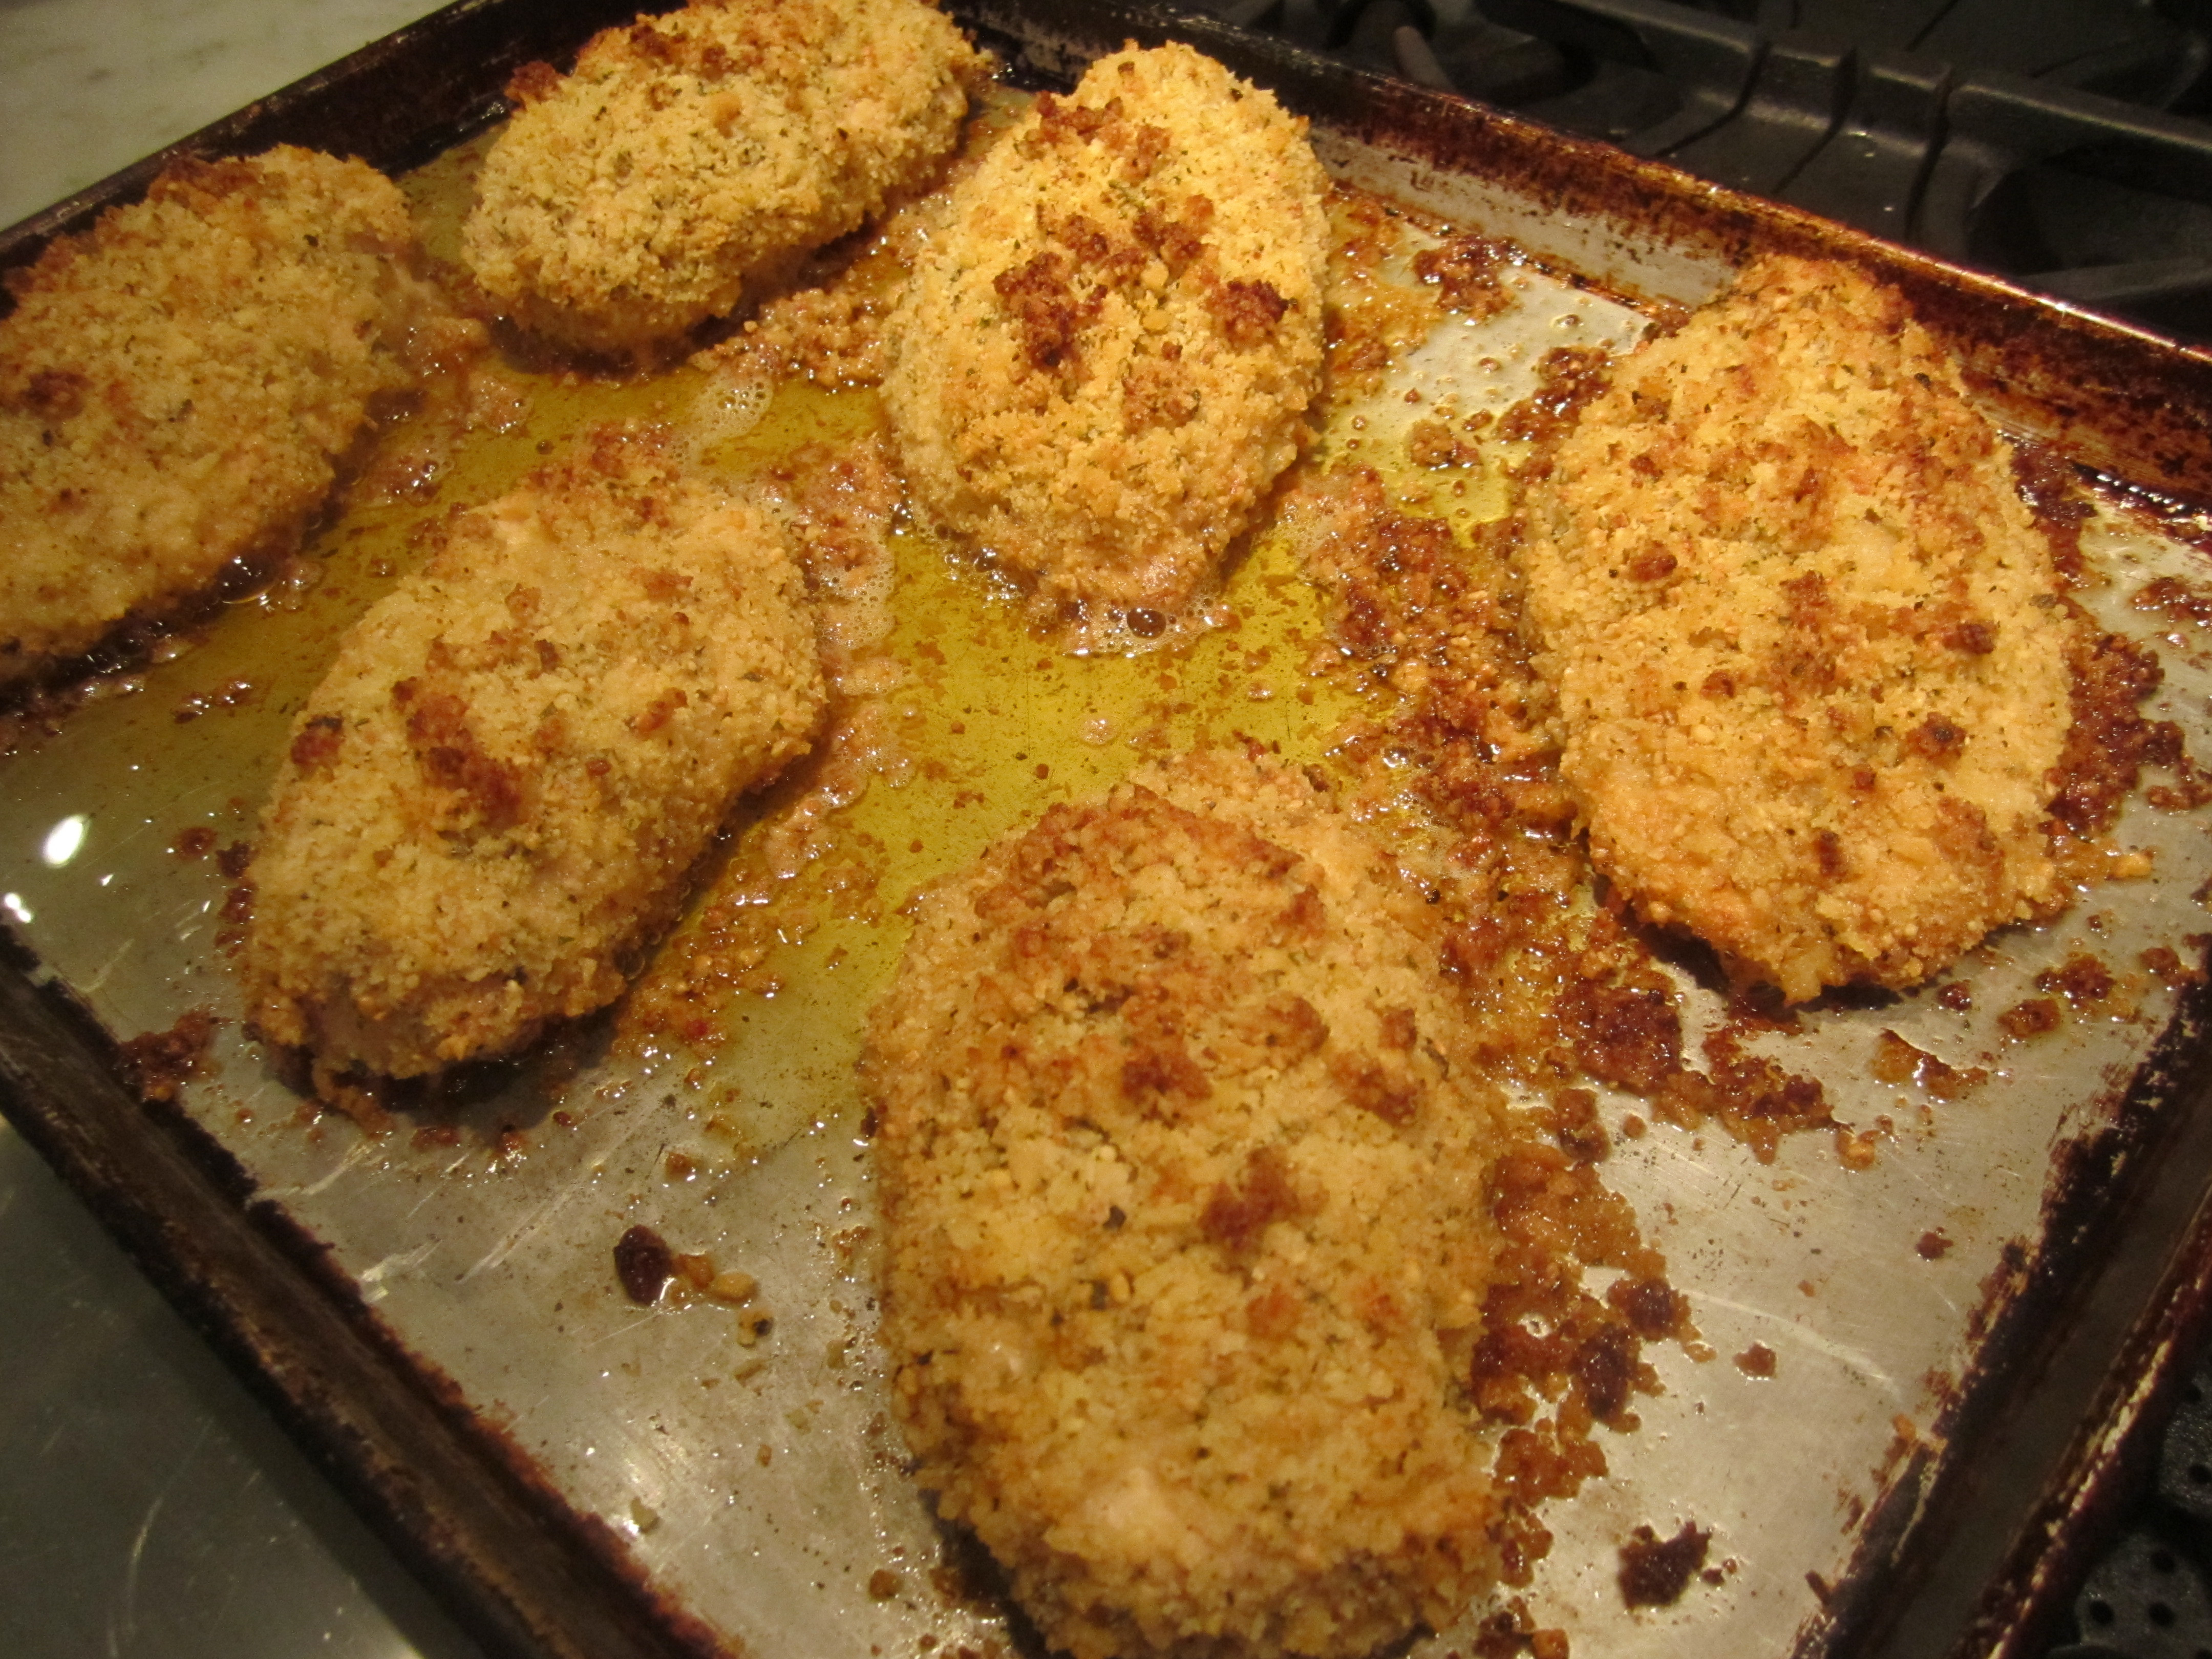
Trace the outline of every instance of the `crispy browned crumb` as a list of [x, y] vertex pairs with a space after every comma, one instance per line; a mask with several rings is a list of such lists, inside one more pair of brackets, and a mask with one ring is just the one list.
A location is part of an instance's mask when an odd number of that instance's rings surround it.
[[931, 195], [913, 198], [885, 214], [872, 230], [834, 244], [805, 263], [795, 279], [763, 302], [742, 329], [693, 356], [693, 364], [707, 368], [748, 362], [763, 365], [775, 375], [793, 372], [826, 387], [879, 385], [894, 354], [889, 321], [933, 220], [939, 198]]
[[402, 1077], [514, 1049], [552, 1019], [582, 1015], [618, 995], [641, 947], [673, 911], [688, 874], [738, 793], [806, 749], [823, 700], [813, 630], [784, 531], [764, 512], [684, 476], [655, 434], [610, 428], [495, 502], [457, 516], [428, 565], [369, 611], [296, 720], [251, 874], [256, 896], [244, 960], [251, 1019], [267, 1040], [310, 1048], [326, 1073], [351, 1066]]
[[508, 91], [520, 109], [486, 160], [463, 240], [464, 259], [479, 283], [524, 325], [579, 350], [641, 356], [732, 308], [759, 278], [864, 222], [894, 194], [917, 185], [957, 142], [969, 91], [989, 68], [952, 23], [921, 0], [698, 0], [685, 9], [595, 35], [567, 77], [540, 64], [518, 73]]
[[2069, 613], [2059, 599], [2049, 544], [2014, 488], [2010, 447], [1967, 402], [1957, 370], [1892, 292], [1848, 266], [1771, 258], [1750, 268], [1730, 293], [1622, 362], [1529, 491], [1525, 562], [1542, 667], [1559, 692], [1563, 775], [1582, 805], [1595, 861], [1653, 922], [1686, 927], [1796, 1001], [1847, 981], [1907, 987], [2054, 896], [2044, 819], [2069, 722]]
[[401, 263], [415, 240], [404, 198], [367, 165], [283, 147], [255, 159], [173, 163], [138, 204], [108, 211], [88, 234], [55, 241], [33, 267], [9, 279], [17, 307], [0, 325], [0, 685], [89, 650], [126, 619], [157, 617], [206, 592], [228, 564], [286, 553], [331, 488], [335, 463], [363, 429], [373, 398], [408, 381], [397, 337], [426, 297]]
[[1273, 478], [1298, 453], [1322, 372], [1326, 180], [1304, 131], [1273, 100], [1188, 46], [1116, 52], [1094, 64], [1069, 99], [1043, 97], [952, 193], [946, 218], [893, 321], [899, 354], [884, 389], [910, 482], [926, 509], [1060, 605], [1177, 612], [1201, 590]]
[[1139, 1653], [1360, 1655], [1422, 1623], [1445, 1626], [1498, 1574], [1502, 1504], [1468, 1381], [1502, 1237], [1486, 1191], [1505, 1116], [1438, 970], [1437, 927], [1389, 859], [1302, 776], [1242, 756], [1188, 759], [1086, 805], [1058, 806], [925, 900], [895, 985], [872, 1014], [863, 1073], [875, 1104], [889, 1258], [884, 1328], [899, 1418], [941, 1516], [978, 1534], [1051, 1645], [1086, 1659]]

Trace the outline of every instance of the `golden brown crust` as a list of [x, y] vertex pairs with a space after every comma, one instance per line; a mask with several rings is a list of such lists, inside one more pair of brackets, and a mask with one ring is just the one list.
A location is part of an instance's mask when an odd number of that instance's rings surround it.
[[801, 579], [780, 526], [764, 513], [685, 477], [651, 434], [604, 429], [578, 456], [544, 468], [505, 498], [458, 516], [432, 561], [367, 613], [296, 721], [252, 870], [255, 906], [244, 960], [251, 1020], [269, 1041], [313, 1048], [321, 1066], [407, 1076], [514, 1049], [552, 1019], [584, 1014], [619, 995], [635, 955], [681, 898], [686, 877], [737, 795], [805, 749], [824, 699]]
[[1909, 986], [2052, 895], [2044, 821], [2069, 720], [2069, 613], [2058, 597], [2050, 546], [2015, 488], [2010, 447], [1967, 402], [1956, 369], [1892, 292], [1849, 266], [1776, 258], [1751, 266], [1730, 293], [1623, 362], [1530, 491], [1525, 562], [1541, 667], [1559, 691], [1564, 775], [1585, 813], [1594, 860], [1652, 921], [1686, 927], [1796, 1001], [1846, 981]]
[[698, 0], [684, 9], [594, 36], [567, 77], [538, 69], [509, 88], [520, 107], [486, 160], [464, 237], [464, 259], [479, 283], [525, 325], [580, 350], [640, 356], [733, 308], [760, 275], [859, 226], [894, 193], [915, 185], [957, 143], [969, 89], [989, 68], [953, 24], [921, 0]]
[[899, 356], [884, 389], [909, 478], [927, 510], [1061, 603], [1180, 611], [1212, 578], [1215, 564], [1305, 439], [1304, 414], [1321, 386], [1326, 181], [1298, 120], [1188, 46], [1117, 52], [1095, 64], [1067, 100], [1046, 96], [952, 193], [946, 220], [893, 323]]
[[400, 262], [414, 241], [405, 203], [395, 187], [365, 164], [283, 147], [255, 159], [173, 164], [139, 204], [109, 211], [88, 234], [54, 242], [35, 265], [9, 280], [18, 307], [0, 325], [0, 685], [90, 649], [125, 618], [156, 617], [207, 591], [228, 563], [288, 551], [334, 480], [334, 464], [365, 426], [372, 398], [410, 379], [394, 349], [405, 319], [424, 299]]
[[1087, 1659], [1119, 1653], [1360, 1655], [1425, 1621], [1442, 1627], [1497, 1576], [1500, 1500], [1467, 1386], [1500, 1241], [1486, 1183], [1504, 1132], [1502, 1102], [1475, 1065], [1463, 1013], [1440, 990], [1434, 922], [1390, 862], [1300, 775], [1237, 756], [1191, 758], [1088, 805], [1057, 807], [926, 900], [895, 985], [872, 1015], [863, 1073], [875, 1104], [888, 1258], [884, 1328], [900, 1419], [941, 1515], [976, 1532], [1051, 1644]]

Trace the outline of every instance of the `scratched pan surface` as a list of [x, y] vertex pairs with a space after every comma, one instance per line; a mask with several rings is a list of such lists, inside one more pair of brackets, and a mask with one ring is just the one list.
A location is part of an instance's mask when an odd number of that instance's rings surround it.
[[[177, 852], [189, 830], [246, 839], [289, 718], [415, 523], [495, 490], [547, 440], [606, 412], [729, 423], [726, 386], [683, 375], [599, 401], [534, 381], [527, 425], [456, 467], [438, 499], [356, 507], [318, 538], [301, 578], [246, 604], [0, 766], [0, 900], [23, 958], [0, 990], [9, 1109], [501, 1645], [580, 1652], [911, 1653], [1012, 1639], [1002, 1607], [965, 1589], [901, 1462], [872, 1343], [869, 1175], [852, 1071], [863, 1009], [903, 938], [897, 899], [1052, 801], [1088, 795], [1142, 759], [1141, 732], [1176, 744], [1242, 729], [1317, 757], [1350, 703], [1299, 672], [1322, 611], [1264, 536], [1224, 596], [1245, 627], [1141, 659], [1055, 658], [1023, 635], [1006, 603], [911, 533], [901, 538], [896, 730], [863, 792], [833, 811], [825, 861], [860, 847], [843, 902], [817, 886], [765, 964], [778, 982], [714, 1010], [731, 1041], [704, 1054], [585, 1030], [438, 1120], [370, 1133], [301, 1105], [238, 1024], [216, 863]], [[1862, 1644], [1936, 1527], [1955, 1524], [1965, 1476], [2101, 1255], [2132, 1225], [2144, 1170], [2183, 1146], [2202, 1067], [2194, 1008], [2133, 965], [2153, 945], [2200, 960], [2212, 847], [2201, 817], [2134, 803], [2116, 839], [2154, 855], [2153, 876], [2099, 886], [2055, 924], [2000, 933], [1959, 969], [1973, 1006], [1951, 1012], [1930, 992], [1879, 1007], [1825, 1007], [1767, 1050], [1825, 1081], [1840, 1121], [1880, 1134], [1870, 1167], [1847, 1169], [1827, 1135], [1789, 1138], [1770, 1164], [1717, 1130], [1617, 1136], [1607, 1172], [1670, 1261], [1711, 1355], [1651, 1350], [1664, 1386], [1635, 1434], [1604, 1437], [1612, 1474], [1546, 1515], [1558, 1540], [1527, 1595], [1539, 1623], [1565, 1627], [1577, 1655], [1834, 1652]], [[1048, 82], [1127, 36], [1194, 38], [1312, 116], [1323, 161], [1351, 182], [1522, 245], [1595, 287], [1529, 272], [1511, 312], [1478, 327], [1449, 320], [1369, 410], [1335, 411], [1329, 441], [1383, 441], [1407, 387], [1498, 408], [1522, 396], [1550, 345], [1632, 343], [1644, 321], [1612, 294], [1693, 303], [1757, 247], [1838, 252], [1882, 264], [1956, 344], [1996, 416], [2156, 496], [2212, 494], [2212, 363], [1656, 167], [1159, 13], [1039, 6], [964, 10], [1029, 76]], [[483, 124], [514, 62], [562, 53], [623, 8], [461, 6], [200, 141], [249, 152], [286, 137], [416, 167]], [[2145, 514], [2107, 508], [2086, 538], [2109, 583], [2085, 598], [2102, 623], [2156, 644], [2166, 672], [2154, 708], [2211, 754], [2212, 657], [2193, 628], [2129, 603], [2153, 576], [2203, 580], [2203, 556]], [[613, 1242], [637, 1223], [757, 1279], [771, 1328], [748, 1344], [727, 1308], [632, 1305], [611, 1272]], [[171, 1113], [139, 1115], [94, 1075], [104, 1042], [165, 1030], [195, 1009], [222, 1016], [210, 1068]], [[1717, 1575], [1663, 1610], [1626, 1611], [1613, 1577], [1632, 1528], [1710, 1528]], [[2022, 1044], [1995, 1021], [2075, 951], [2093, 953], [2127, 979], [2113, 1010]], [[872, 400], [787, 388], [757, 428], [709, 452], [740, 475], [802, 438], [866, 430]], [[1992, 1081], [1954, 1102], [1875, 1080], [1870, 1062], [1884, 1030]], [[98, 191], [10, 237], [7, 264], [106, 197]], [[1718, 1017], [1713, 995], [1681, 981], [1690, 1037]], [[1776, 1356], [1771, 1379], [1729, 1363], [1756, 1343]], [[1466, 1650], [1466, 1629], [1425, 1640], [1416, 1652]]]

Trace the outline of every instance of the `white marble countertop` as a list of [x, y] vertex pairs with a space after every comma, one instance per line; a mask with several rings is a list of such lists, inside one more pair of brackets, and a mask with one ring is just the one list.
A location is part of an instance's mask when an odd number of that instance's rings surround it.
[[[373, 1535], [204, 1342], [166, 1305], [72, 1195], [4, 1121], [0, 1121], [0, 1652], [15, 1659], [478, 1659], [478, 1650]], [[9, 224], [435, 8], [423, 0], [0, 0], [0, 224]]]
[[438, 8], [424, 0], [0, 0], [0, 225], [13, 224], [124, 166]]

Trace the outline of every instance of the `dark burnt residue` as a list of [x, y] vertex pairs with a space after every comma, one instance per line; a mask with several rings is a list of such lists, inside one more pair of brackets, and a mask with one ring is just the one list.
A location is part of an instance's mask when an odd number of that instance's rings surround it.
[[1553, 1093], [1547, 1115], [1547, 1126], [1558, 1146], [1580, 1164], [1601, 1162], [1610, 1152], [1610, 1139], [1598, 1111], [1596, 1096], [1585, 1089], [1561, 1089]]
[[2058, 769], [2063, 782], [2051, 810], [2053, 821], [2069, 835], [2084, 842], [2109, 829], [2146, 766], [2168, 769], [2174, 781], [2146, 790], [2146, 799], [2166, 810], [2185, 810], [2212, 799], [2212, 779], [2190, 762], [2181, 728], [2172, 721], [2148, 720], [2137, 706], [2160, 686], [2164, 672], [2154, 651], [2117, 635], [2085, 632], [2072, 664], [2071, 721]]
[[1685, 1127], [1697, 1128], [1710, 1116], [1717, 1116], [1733, 1137], [1749, 1144], [1760, 1163], [1772, 1162], [1782, 1134], [1833, 1127], [1834, 1119], [1820, 1080], [1792, 1073], [1771, 1058], [1746, 1052], [1743, 1044], [1748, 1030], [1730, 1020], [1709, 1035], [1703, 1045], [1710, 1065], [1707, 1073], [1680, 1070], [1669, 1075], [1653, 1099], [1662, 1116]]
[[198, 1009], [185, 1012], [170, 1029], [144, 1034], [118, 1045], [118, 1055], [125, 1085], [143, 1102], [170, 1102], [177, 1098], [185, 1083], [198, 1074], [219, 1021], [210, 1011]]
[[1415, 254], [1413, 265], [1418, 278], [1437, 287], [1438, 301], [1446, 310], [1479, 319], [1486, 319], [1505, 310], [1513, 301], [1499, 274], [1512, 264], [1511, 246], [1474, 234], [1462, 234]]
[[2187, 623], [2200, 627], [2212, 624], [2212, 594], [2172, 575], [2156, 578], [2145, 584], [2130, 601], [2135, 610], [2158, 613], [2178, 623]]
[[1620, 1547], [1620, 1565], [1616, 1577], [1626, 1605], [1631, 1607], [1669, 1606], [1680, 1599], [1691, 1579], [1704, 1567], [1712, 1534], [1686, 1520], [1674, 1536], [1662, 1540], [1650, 1525], [1637, 1526], [1629, 1541]]
[[1661, 1279], [1622, 1278], [1606, 1291], [1607, 1304], [1622, 1314], [1637, 1335], [1648, 1340], [1686, 1340], [1692, 1334], [1689, 1321], [1689, 1300]]
[[1478, 1627], [1473, 1647], [1477, 1659], [1568, 1659], [1571, 1647], [1565, 1630], [1537, 1627], [1524, 1599], [1516, 1596], [1483, 1619]]
[[[1609, 383], [1612, 359], [1603, 349], [1588, 347], [1557, 347], [1547, 351], [1537, 365], [1537, 386], [1528, 398], [1508, 410], [1494, 428], [1498, 437], [1508, 441], [1528, 441], [1541, 447], [1553, 443]], [[1521, 475], [1526, 479], [1547, 475], [1549, 459], [1541, 455], [1533, 457]]]
[[1734, 1364], [1747, 1376], [1759, 1379], [1771, 1379], [1777, 1373], [1777, 1358], [1773, 1350], [1761, 1343], [1754, 1343], [1734, 1357]]
[[1593, 1333], [1580, 1346], [1570, 1364], [1591, 1415], [1601, 1421], [1616, 1419], [1627, 1404], [1636, 1382], [1638, 1366], [1637, 1344], [1632, 1334], [1621, 1326], [1606, 1325]]
[[2085, 952], [2076, 951], [2069, 955], [2059, 967], [2040, 972], [2034, 981], [2039, 989], [2059, 994], [2075, 1008], [2102, 1003], [2112, 993], [2116, 982], [2111, 971], [2100, 959]]
[[1607, 986], [1579, 980], [1561, 996], [1557, 1018], [1585, 1073], [1599, 1080], [1643, 1096], [1651, 1094], [1680, 1066], [1681, 1021], [1668, 989], [1662, 982], [1644, 986]]
[[2021, 441], [2013, 447], [2014, 472], [2020, 492], [2035, 514], [2051, 545], [2056, 568], [2065, 587], [2082, 586], [2086, 575], [2081, 542], [2082, 525], [2092, 516], [2093, 507], [2081, 495], [2075, 470], [2047, 445]]
[[2057, 1030], [2063, 1021], [2060, 1005], [2053, 999], [2046, 997], [2025, 1000], [1998, 1014], [1998, 1024], [2008, 1035], [2016, 1040], [2026, 1040]]
[[1970, 1340], [1979, 1340], [2008, 1304], [2017, 1299], [2028, 1285], [2031, 1254], [2025, 1241], [2015, 1239], [2008, 1241], [2002, 1249], [1998, 1263], [1982, 1280], [1978, 1302], [1968, 1318], [1966, 1328]]
[[1893, 1030], [1884, 1030], [1879, 1036], [1871, 1070], [1876, 1081], [1893, 1085], [1911, 1081], [1933, 1098], [1948, 1101], [1961, 1097], [1989, 1081], [1989, 1072], [1980, 1067], [1956, 1068], [1904, 1039]]
[[640, 1224], [627, 1230], [615, 1245], [613, 1254], [617, 1275], [629, 1300], [640, 1306], [650, 1306], [655, 1303], [675, 1271], [675, 1256], [662, 1237], [654, 1229]]
[[[1664, 1257], [1642, 1243], [1629, 1206], [1600, 1183], [1590, 1166], [1530, 1142], [1502, 1157], [1493, 1176], [1492, 1206], [1508, 1243], [1485, 1307], [1484, 1334], [1473, 1356], [1468, 1382], [1480, 1413], [1490, 1422], [1528, 1426], [1536, 1420], [1540, 1403], [1571, 1389], [1559, 1443], [1540, 1456], [1526, 1444], [1515, 1452], [1525, 1478], [1546, 1480], [1603, 1472], [1603, 1459], [1589, 1443], [1573, 1443], [1593, 1419], [1626, 1429], [1634, 1423], [1626, 1410], [1633, 1393], [1656, 1391], [1656, 1376], [1639, 1354], [1642, 1341], [1693, 1337], [1686, 1301], [1666, 1282]], [[1625, 1269], [1601, 1300], [1588, 1292], [1555, 1253], [1561, 1240], [1571, 1240], [1574, 1258]]]
[[2158, 945], [2146, 948], [2138, 957], [2142, 966], [2168, 988], [2178, 989], [2185, 986], [2203, 982], [2206, 976], [2203, 968], [2185, 964], [2179, 954], [2169, 946]]

